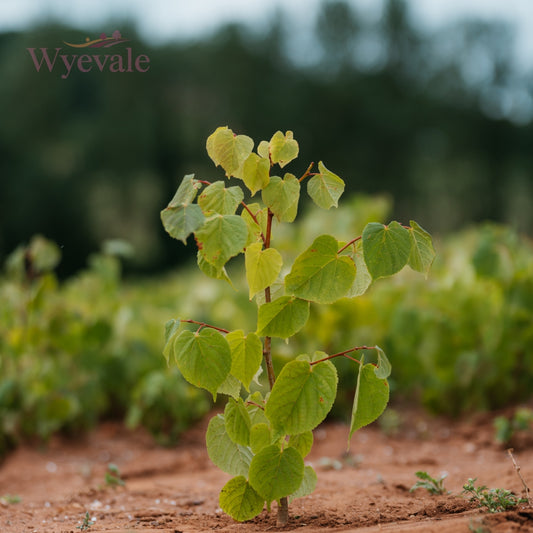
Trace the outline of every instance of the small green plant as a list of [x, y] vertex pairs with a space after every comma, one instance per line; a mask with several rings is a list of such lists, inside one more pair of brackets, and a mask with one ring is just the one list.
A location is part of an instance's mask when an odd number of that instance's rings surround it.
[[477, 533], [491, 533], [490, 529], [487, 527], [485, 527], [483, 520], [478, 520], [476, 521], [478, 525], [471, 519], [469, 522], [468, 528], [470, 532]]
[[23, 499], [18, 495], [6, 494], [0, 497], [0, 503], [3, 503], [7, 505], [20, 503]]
[[527, 431], [533, 428], [533, 410], [526, 408], [518, 408], [512, 417], [499, 416], [494, 419], [495, 439], [499, 444], [507, 444], [517, 432]]
[[447, 494], [448, 492], [444, 487], [444, 479], [448, 476], [444, 472], [438, 479], [431, 477], [427, 472], [423, 471], [417, 471], [415, 474], [419, 479], [413, 487], [411, 487], [410, 492], [420, 488], [426, 489], [430, 494], [434, 495], [438, 495]]
[[[302, 183], [306, 181], [308, 196], [321, 209], [336, 207], [345, 187], [344, 181], [319, 161], [317, 173], [310, 164], [300, 178], [286, 171], [283, 177], [271, 174], [275, 165], [282, 169], [298, 156], [299, 147], [291, 132], [276, 132], [269, 141], [261, 141], [254, 153], [254, 140], [244, 135], [236, 135], [228, 127], [219, 127], [207, 140], [206, 149], [214, 164], [222, 167], [227, 178], [237, 178], [245, 186], [226, 186], [225, 181], [210, 182], [190, 174], [185, 176], [170, 203], [161, 213], [162, 222], [169, 235], [185, 243], [192, 234], [198, 248], [197, 259], [199, 269], [211, 278], [231, 281], [224, 265], [242, 253], [250, 300], [256, 299], [250, 313], [257, 316], [256, 331], [231, 330], [188, 318], [167, 321], [166, 344], [163, 352], [168, 362], [172, 358], [187, 381], [210, 392], [215, 400], [220, 393], [229, 396], [224, 412], [211, 418], [206, 434], [207, 450], [214, 464], [234, 477], [221, 489], [219, 504], [224, 511], [238, 521], [251, 520], [274, 501], [278, 502], [278, 526], [288, 522], [288, 501], [312, 493], [318, 479], [312, 467], [304, 465], [304, 459], [312, 448], [314, 428], [326, 418], [336, 398], [338, 375], [333, 359], [343, 357], [356, 364], [358, 371], [354, 372], [355, 390], [349, 435], [378, 418], [388, 404], [391, 366], [383, 350], [377, 346], [353, 346], [332, 355], [318, 350], [308, 354], [301, 354], [286, 363], [276, 378], [272, 357], [276, 339], [288, 340], [302, 330], [309, 318], [311, 305], [331, 304], [339, 299], [362, 295], [374, 280], [395, 274], [407, 265], [419, 272], [427, 273], [434, 258], [431, 236], [413, 220], [408, 227], [395, 221], [387, 225], [374, 222], [367, 224], [362, 233], [343, 243], [328, 234], [320, 235], [288, 265], [280, 250], [272, 246], [278, 224], [293, 222], [297, 216]], [[266, 391], [255, 385], [264, 361], [269, 386]], [[261, 201], [245, 201], [245, 192], [252, 197], [261, 192]], [[353, 357], [356, 352], [362, 352], [360, 359]]]
[[527, 503], [527, 499], [520, 498], [507, 489], [497, 488], [489, 488], [485, 485], [477, 487], [474, 484], [477, 478], [469, 478], [466, 484], [464, 484], [462, 493], [470, 496], [470, 501], [476, 502], [479, 507], [485, 507], [491, 513], [502, 512], [513, 508], [522, 503]]
[[80, 529], [82, 531], [87, 531], [95, 522], [91, 520], [90, 514], [87, 510], [86, 513], [82, 522], [79, 526], [76, 527], [76, 529]]
[[105, 474], [105, 485], [114, 487], [118, 486], [124, 486], [125, 483], [121, 476], [120, 472], [116, 464], [109, 463]]

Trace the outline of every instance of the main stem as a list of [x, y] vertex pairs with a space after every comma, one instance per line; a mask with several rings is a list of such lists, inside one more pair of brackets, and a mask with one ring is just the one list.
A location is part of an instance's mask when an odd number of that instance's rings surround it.
[[[264, 348], [263, 352], [269, 381], [270, 390], [272, 390], [276, 379], [273, 366], [271, 348], [271, 337], [267, 336], [264, 341]], [[288, 522], [288, 497], [284, 497], [280, 499], [277, 517], [277, 527], [284, 527]], [[270, 246], [273, 215], [272, 211], [268, 208], [268, 215], [266, 233], [264, 244], [267, 250]], [[270, 287], [265, 288], [265, 303], [271, 303], [271, 294]]]
[[[270, 389], [274, 386], [275, 380], [275, 375], [272, 361], [271, 346], [271, 337], [265, 337], [263, 353], [269, 381]], [[268, 213], [266, 233], [264, 244], [266, 249], [270, 248], [272, 223], [273, 215], [272, 211], [268, 208]], [[270, 287], [265, 288], [265, 303], [271, 303], [271, 294]]]

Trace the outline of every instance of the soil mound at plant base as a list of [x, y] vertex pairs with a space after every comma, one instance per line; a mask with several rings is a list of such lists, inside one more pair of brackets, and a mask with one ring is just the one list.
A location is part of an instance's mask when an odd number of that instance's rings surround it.
[[[493, 533], [533, 531], [533, 509], [523, 504], [513, 511], [489, 515], [460, 494], [467, 479], [477, 477], [478, 484], [509, 489], [521, 495], [522, 485], [504, 448], [494, 442], [493, 417], [483, 416], [459, 422], [428, 418], [420, 412], [399, 413], [404, 421], [394, 434], [387, 436], [375, 425], [355, 432], [348, 454], [346, 448], [348, 426], [328, 423], [315, 430], [315, 445], [308, 459], [319, 473], [317, 489], [312, 495], [290, 503], [290, 522], [285, 529], [306, 533], [332, 531], [376, 532], [381, 531], [409, 531], [448, 533], [489, 530]], [[270, 514], [265, 511], [252, 521], [239, 524], [221, 512], [218, 503], [219, 490], [229, 478], [209, 462], [204, 441], [207, 419], [184, 435], [179, 445], [172, 449], [158, 448], [149, 436], [141, 431], [130, 432], [119, 425], [104, 425], [82, 440], [54, 439], [46, 449], [22, 447], [8, 457], [0, 469], [0, 531], [7, 533], [33, 532], [60, 533], [81, 531], [87, 510], [93, 523], [86, 531], [93, 532], [141, 531], [145, 532], [188, 533], [212, 531], [244, 533], [277, 529], [275, 506]], [[436, 477], [447, 471], [444, 487], [450, 494], [432, 496], [425, 489], [409, 490], [416, 482], [415, 472], [421, 469]], [[523, 476], [529, 486], [533, 485], [533, 448], [514, 450]], [[106, 485], [105, 476], [109, 463], [117, 465], [124, 486]]]

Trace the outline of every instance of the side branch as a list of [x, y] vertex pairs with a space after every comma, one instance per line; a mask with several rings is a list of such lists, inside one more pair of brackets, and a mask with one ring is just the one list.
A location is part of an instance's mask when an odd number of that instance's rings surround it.
[[226, 334], [230, 331], [223, 328], [221, 328], [202, 322], [189, 319], [180, 319], [181, 322], [195, 324], [197, 324], [201, 327], [198, 329], [205, 327], [213, 329]]
[[362, 236], [358, 236], [347, 243], [347, 244], [337, 251], [337, 254], [339, 254], [353, 244], [358, 241], [362, 238]]
[[246, 404], [246, 405], [250, 405], [255, 406], [259, 408], [264, 411], [265, 409], [264, 405], [261, 405], [255, 402], [251, 401], [247, 401]]
[[310, 175], [311, 175], [311, 170], [314, 164], [314, 162], [311, 162], [309, 166], [305, 172], [302, 176], [303, 177], [299, 178], [299, 182], [301, 182], [307, 177]]
[[359, 364], [361, 364], [360, 361], [354, 358], [347, 355], [352, 352], [360, 350], [371, 350], [377, 348], [374, 346], [370, 346], [362, 345], [364, 346], [359, 346], [351, 348], [347, 350], [334, 354], [328, 356], [319, 360], [311, 362], [310, 364], [313, 365], [338, 357], [346, 357], [350, 359]]
[[[243, 207], [248, 213], [254, 222], [260, 227], [262, 227], [261, 226], [257, 218], [252, 212], [244, 201], [241, 201], [241, 204]], [[266, 242], [267, 244], [266, 238], [263, 233], [261, 230], [261, 237], [266, 248]]]

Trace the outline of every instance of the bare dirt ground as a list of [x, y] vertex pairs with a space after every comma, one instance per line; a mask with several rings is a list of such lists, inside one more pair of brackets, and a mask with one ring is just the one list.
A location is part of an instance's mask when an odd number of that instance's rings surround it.
[[[492, 423], [493, 415], [482, 415], [458, 422], [427, 417], [419, 412], [406, 412], [401, 414], [404, 421], [396, 435], [387, 436], [375, 425], [361, 430], [353, 436], [350, 452], [346, 454], [347, 426], [330, 422], [315, 430], [315, 445], [308, 460], [318, 472], [318, 485], [313, 495], [295, 501], [290, 505], [291, 520], [285, 530], [307, 533], [328, 531], [453, 533], [473, 531], [480, 533], [533, 532], [533, 508], [525, 503], [510, 512], [491, 514], [479, 509], [460, 494], [467, 479], [477, 477], [477, 484], [509, 489], [522, 495], [523, 487], [505, 449], [494, 443]], [[178, 445], [172, 449], [159, 448], [143, 431], [130, 432], [119, 425], [105, 424], [81, 440], [55, 439], [46, 448], [22, 447], [10, 455], [0, 468], [0, 514], [0, 532], [5, 533], [76, 533], [82, 530], [86, 511], [94, 522], [86, 532], [144, 532], [187, 533], [213, 531], [242, 533], [277, 530], [275, 506], [270, 514], [265, 511], [253, 521], [240, 524], [223, 514], [218, 506], [218, 492], [229, 477], [211, 464], [203, 444], [207, 420], [185, 434]], [[435, 477], [448, 472], [445, 485], [451, 494], [433, 497], [426, 490], [408, 491], [416, 481], [415, 473], [423, 469]], [[533, 443], [530, 438], [515, 443], [515, 457], [528, 486], [533, 485]], [[116, 463], [125, 482], [125, 487], [110, 487], [104, 483], [108, 463]], [[5, 495], [18, 496], [22, 501], [15, 503]]]

